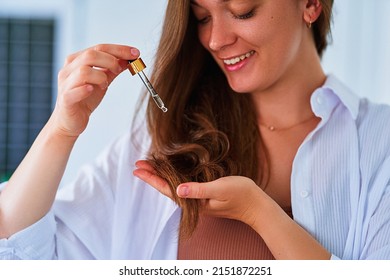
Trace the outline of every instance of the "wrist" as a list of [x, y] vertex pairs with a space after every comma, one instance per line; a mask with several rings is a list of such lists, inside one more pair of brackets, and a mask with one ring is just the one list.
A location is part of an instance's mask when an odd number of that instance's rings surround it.
[[64, 147], [68, 146], [72, 147], [77, 140], [78, 139], [78, 135], [72, 135], [68, 133], [59, 127], [55, 124], [52, 119], [49, 119], [49, 120], [44, 127], [38, 137], [42, 139], [43, 141], [42, 143], [58, 145]]
[[44, 127], [42, 132], [45, 134], [48, 139], [56, 139], [60, 141], [68, 142], [69, 143], [75, 143], [81, 133], [75, 132], [72, 131], [66, 128], [62, 125], [61, 116], [57, 116], [57, 115], [54, 111], [53, 113]]
[[257, 192], [254, 197], [256, 202], [253, 207], [253, 211], [251, 211], [251, 215], [250, 219], [248, 223], [253, 229], [261, 235], [268, 227], [263, 225], [270, 225], [276, 220], [287, 215], [277, 203], [262, 190], [259, 188]]

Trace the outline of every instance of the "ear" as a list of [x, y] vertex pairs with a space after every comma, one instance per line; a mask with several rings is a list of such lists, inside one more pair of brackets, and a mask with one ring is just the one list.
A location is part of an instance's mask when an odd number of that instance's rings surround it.
[[322, 11], [322, 5], [320, 1], [321, 0], [305, 0], [306, 6], [304, 12], [303, 18], [304, 20], [307, 24], [309, 26], [317, 20], [320, 15]]

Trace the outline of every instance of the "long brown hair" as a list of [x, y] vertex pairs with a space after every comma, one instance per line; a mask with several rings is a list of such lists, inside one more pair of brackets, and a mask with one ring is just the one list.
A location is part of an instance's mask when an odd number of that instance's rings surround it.
[[[229, 86], [224, 75], [208, 52], [201, 45], [197, 36], [197, 22], [190, 9], [190, 0], [169, 0], [151, 80], [169, 110], [164, 114], [149, 98], [147, 110], [147, 119], [152, 142], [149, 161], [154, 167], [157, 174], [169, 183], [174, 199], [182, 209], [181, 233], [186, 236], [190, 236], [197, 225], [201, 201], [192, 199], [180, 199], [176, 194], [176, 187], [181, 183], [191, 181], [204, 182], [214, 180], [224, 176], [239, 175], [251, 178], [261, 187], [268, 179], [267, 156], [260, 135], [253, 106], [249, 95], [235, 93]], [[319, 55], [326, 46], [326, 42], [318, 42]], [[313, 32], [325, 32], [326, 28], [315, 28]], [[323, 40], [326, 36], [318, 36]], [[324, 3], [334, 2], [323, 0]], [[318, 20], [317, 25], [321, 24]]]
[[331, 29], [332, 11], [333, 4], [334, 0], [319, 0], [322, 6], [322, 12], [318, 19], [317, 20], [313, 25], [313, 33], [317, 50], [318, 53], [320, 57], [324, 54], [323, 53], [328, 45], [328, 41]]

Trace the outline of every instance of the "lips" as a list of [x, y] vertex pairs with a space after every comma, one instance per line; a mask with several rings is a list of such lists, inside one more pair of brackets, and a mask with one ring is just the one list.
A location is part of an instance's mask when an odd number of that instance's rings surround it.
[[249, 52], [248, 52], [245, 54], [232, 58], [223, 60], [224, 64], [231, 66], [236, 64], [252, 56], [255, 52], [253, 50]]

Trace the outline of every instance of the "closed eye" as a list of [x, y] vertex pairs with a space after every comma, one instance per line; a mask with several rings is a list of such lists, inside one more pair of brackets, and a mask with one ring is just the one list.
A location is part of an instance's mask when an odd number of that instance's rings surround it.
[[242, 14], [238, 15], [233, 14], [233, 16], [236, 20], [237, 19], [243, 20], [248, 19], [254, 16], [255, 12], [255, 9], [252, 10], [247, 13]]
[[200, 19], [197, 19], [198, 24], [205, 24], [209, 22], [211, 17], [209, 16], [207, 16]]

